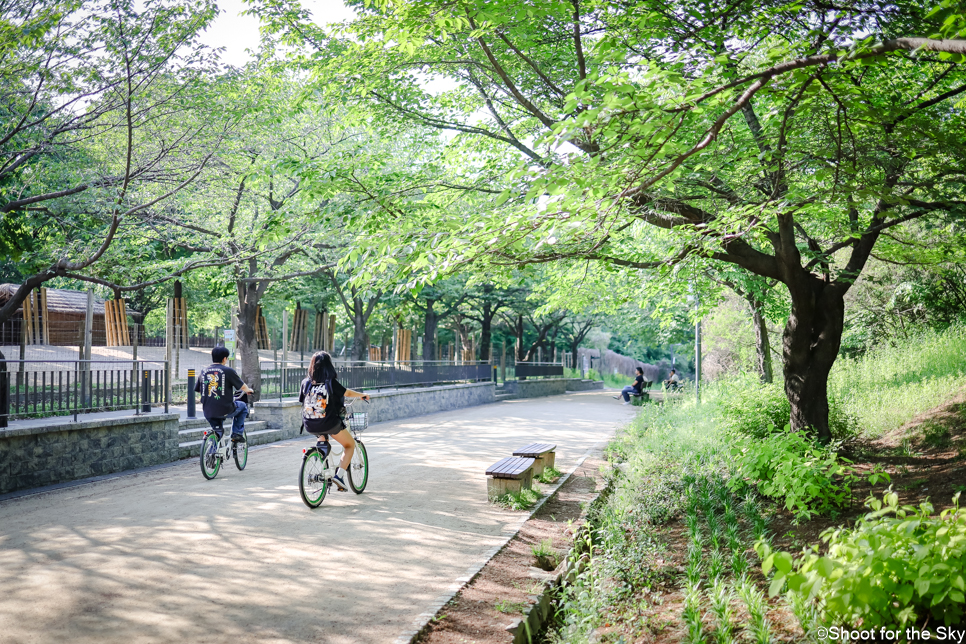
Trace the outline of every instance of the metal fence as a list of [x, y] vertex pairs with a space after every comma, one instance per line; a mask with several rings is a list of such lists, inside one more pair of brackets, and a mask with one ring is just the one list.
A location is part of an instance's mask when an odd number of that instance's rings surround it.
[[93, 412], [134, 409], [139, 411], [153, 405], [165, 405], [166, 411], [169, 402], [165, 396], [167, 371], [165, 361], [135, 361], [61, 360], [51, 361], [29, 360], [0, 360], [0, 427], [6, 426], [7, 421], [26, 418], [74, 415]]
[[[479, 362], [460, 364], [441, 361], [379, 362], [335, 362], [340, 383], [353, 390], [421, 386], [430, 386], [438, 384], [487, 381], [493, 377], [492, 366], [488, 363]], [[261, 398], [267, 398], [297, 395], [302, 381], [306, 376], [309, 360], [283, 362], [261, 361]]]
[[564, 373], [564, 368], [562, 364], [556, 363], [517, 362], [513, 367], [513, 377], [518, 379], [538, 377], [563, 377]]

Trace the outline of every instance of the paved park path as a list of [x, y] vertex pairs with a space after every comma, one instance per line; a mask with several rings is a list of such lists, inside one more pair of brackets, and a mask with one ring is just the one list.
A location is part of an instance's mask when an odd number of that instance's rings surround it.
[[300, 500], [296, 480], [306, 437], [252, 449], [244, 473], [228, 462], [214, 481], [204, 481], [195, 458], [169, 467], [0, 502], [0, 643], [194, 643], [392, 642], [432, 601], [498, 542], [505, 527], [519, 521], [520, 514], [486, 504], [485, 466], [531, 440], [556, 442], [558, 467], [566, 472], [591, 448], [610, 437], [633, 413], [603, 392], [586, 392], [549, 398], [511, 401], [371, 426], [365, 437], [372, 470], [366, 494], [330, 492], [320, 509], [310, 511]]

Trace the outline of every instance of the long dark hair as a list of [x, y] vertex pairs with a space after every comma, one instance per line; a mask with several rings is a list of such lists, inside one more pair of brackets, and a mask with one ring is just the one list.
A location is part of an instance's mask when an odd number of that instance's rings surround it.
[[315, 383], [321, 383], [330, 380], [336, 379], [337, 375], [330, 354], [325, 351], [319, 351], [312, 356], [308, 371], [308, 378]]

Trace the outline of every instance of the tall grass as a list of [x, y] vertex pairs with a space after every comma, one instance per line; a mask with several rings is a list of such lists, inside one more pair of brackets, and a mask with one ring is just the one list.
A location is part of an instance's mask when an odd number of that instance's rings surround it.
[[866, 436], [875, 437], [899, 427], [917, 415], [941, 404], [953, 396], [966, 385], [966, 327], [954, 326], [942, 332], [925, 331], [907, 340], [899, 341], [893, 346], [880, 346], [857, 358], [838, 360], [830, 377], [829, 394], [851, 415], [857, 418], [860, 431]]

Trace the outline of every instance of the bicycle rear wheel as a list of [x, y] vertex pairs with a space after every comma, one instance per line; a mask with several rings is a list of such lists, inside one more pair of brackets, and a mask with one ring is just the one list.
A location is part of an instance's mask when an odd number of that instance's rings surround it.
[[248, 450], [247, 433], [243, 433], [246, 442], [237, 442], [233, 444], [233, 453], [236, 466], [239, 471], [244, 470], [247, 464]]
[[366, 489], [368, 478], [368, 460], [366, 448], [362, 442], [356, 439], [356, 448], [353, 454], [348, 472], [349, 476], [349, 485], [356, 494], [360, 494]]
[[214, 432], [206, 434], [203, 440], [200, 453], [200, 465], [203, 476], [209, 480], [215, 478], [220, 470], [221, 460], [218, 455], [218, 446], [219, 440]]
[[313, 449], [303, 459], [299, 481], [299, 489], [302, 500], [309, 508], [317, 508], [323, 502], [328, 486], [328, 481], [325, 476], [325, 461], [320, 453]]

